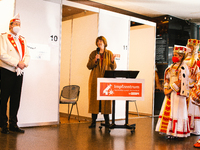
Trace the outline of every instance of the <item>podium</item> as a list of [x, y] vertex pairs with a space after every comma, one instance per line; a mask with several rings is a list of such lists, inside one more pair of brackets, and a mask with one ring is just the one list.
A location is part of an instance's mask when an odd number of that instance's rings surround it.
[[[109, 128], [109, 134], [111, 131], [110, 129], [118, 128], [131, 129], [131, 132], [132, 134], [135, 130], [135, 126], [137, 126], [135, 124], [129, 125], [128, 122], [128, 118], [129, 104], [129, 100], [126, 100], [125, 118], [125, 124], [123, 125], [116, 125], [115, 122], [115, 100], [113, 100], [112, 103], [112, 123]], [[105, 78], [128, 78], [126, 79], [130, 78], [132, 79], [136, 78], [139, 72], [140, 71], [126, 71], [117, 70], [113, 71], [105, 71], [104, 79]], [[106, 125], [102, 123], [101, 123], [100, 129], [103, 128], [101, 127]]]

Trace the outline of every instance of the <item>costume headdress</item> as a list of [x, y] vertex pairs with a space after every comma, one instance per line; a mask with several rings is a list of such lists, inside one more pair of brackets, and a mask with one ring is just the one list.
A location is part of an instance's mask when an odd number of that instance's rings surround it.
[[189, 54], [189, 51], [187, 55], [189, 55], [187, 56], [191, 55], [191, 58], [189, 62], [188, 61], [188, 66], [193, 67], [198, 57], [198, 51], [200, 43], [200, 40], [194, 39], [188, 39], [187, 46], [188, 48], [188, 46], [192, 46], [193, 48], [193, 50], [191, 54]]
[[10, 23], [15, 22], [20, 22], [20, 16], [18, 12], [10, 21]]
[[186, 48], [185, 47], [175, 46], [173, 50], [173, 52], [180, 53], [184, 54], [186, 52]]
[[200, 40], [194, 39], [188, 39], [187, 45], [198, 46], [200, 44]]

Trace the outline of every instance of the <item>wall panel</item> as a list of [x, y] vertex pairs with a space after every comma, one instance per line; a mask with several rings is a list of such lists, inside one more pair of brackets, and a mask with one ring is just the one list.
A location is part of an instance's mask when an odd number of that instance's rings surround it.
[[[143, 101], [137, 101], [137, 104], [139, 112], [148, 114], [152, 114], [153, 98], [154, 81], [155, 63], [155, 27], [146, 25], [139, 25], [141, 26], [131, 27], [130, 34], [130, 42], [129, 63], [129, 69], [132, 70], [136, 70], [140, 71], [137, 78], [141, 79], [145, 79], [145, 100]], [[135, 111], [135, 105], [132, 103], [130, 103], [130, 111]]]
[[[59, 3], [50, 2], [41, 0], [16, 0], [16, 7], [15, 12], [20, 14], [21, 18], [21, 28], [20, 34], [26, 38], [31, 56], [29, 67], [25, 69], [24, 79], [22, 91], [21, 103], [18, 115], [19, 121], [19, 126], [35, 126], [49, 124], [55, 124], [59, 123], [58, 110], [59, 106], [58, 102], [59, 94], [59, 70], [60, 41], [61, 17], [61, 8]], [[52, 40], [51, 36], [58, 37]]]

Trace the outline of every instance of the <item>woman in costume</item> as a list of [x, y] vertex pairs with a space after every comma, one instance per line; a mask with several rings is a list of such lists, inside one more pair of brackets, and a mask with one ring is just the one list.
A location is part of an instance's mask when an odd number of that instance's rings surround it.
[[185, 51], [186, 49], [182, 47], [174, 47], [174, 55], [172, 58], [173, 64], [165, 70], [164, 79], [164, 92], [165, 96], [159, 116], [159, 118], [155, 130], [159, 132], [160, 134], [164, 134], [168, 137], [166, 138], [182, 137], [186, 137], [190, 136], [189, 125], [187, 110], [186, 97], [189, 96], [188, 85], [188, 81], [189, 71], [187, 65], [184, 64], [183, 61], [185, 57]]
[[[193, 88], [192, 89], [190, 94], [190, 98], [188, 112], [189, 122], [190, 126], [190, 130], [191, 134], [198, 135], [200, 135], [200, 72], [198, 72], [196, 75], [196, 81]], [[197, 53], [200, 44], [200, 40], [195, 40], [192, 47], [196, 53]], [[197, 63], [198, 69], [199, 71], [200, 66], [200, 51], [198, 54], [198, 59]], [[194, 147], [199, 148], [200, 148], [200, 138], [194, 145]]]
[[192, 52], [187, 56], [191, 56], [191, 58], [187, 63], [188, 66], [192, 66], [193, 67], [189, 67], [190, 73], [190, 88], [192, 88], [191, 92], [190, 93], [190, 97], [188, 103], [189, 101], [188, 112], [189, 122], [190, 128], [190, 132], [191, 134], [200, 135], [200, 109], [198, 105], [198, 103], [196, 103], [196, 94], [197, 90], [199, 90], [200, 83], [200, 79], [199, 68], [197, 65], [199, 63], [197, 60], [198, 56], [198, 52], [199, 46], [200, 41], [195, 39], [190, 39], [188, 40], [187, 49]]
[[[195, 39], [188, 39], [188, 41], [186, 47], [186, 57], [184, 61], [184, 63], [188, 66], [190, 74], [189, 77], [189, 93], [191, 93], [191, 89], [193, 88], [196, 81], [196, 76], [199, 71], [199, 67], [197, 66], [198, 52], [198, 43], [199, 41]], [[187, 99], [187, 106], [189, 106], [190, 100], [189, 96]]]

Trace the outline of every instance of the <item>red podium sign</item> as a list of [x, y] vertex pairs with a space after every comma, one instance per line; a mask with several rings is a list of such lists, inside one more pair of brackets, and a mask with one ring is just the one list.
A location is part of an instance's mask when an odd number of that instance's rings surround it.
[[135, 79], [117, 78], [98, 78], [97, 81], [97, 100], [144, 100], [144, 79]]

